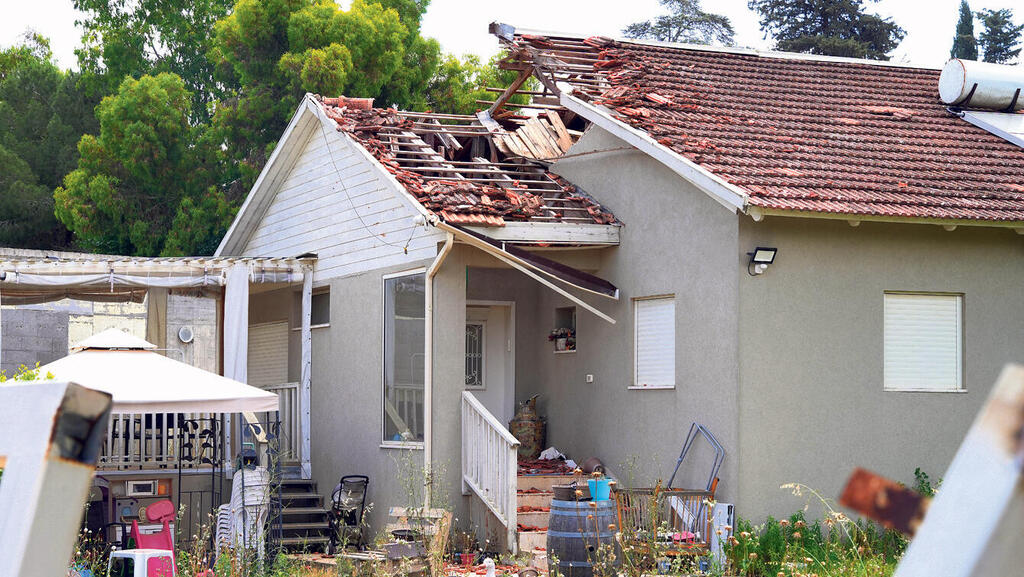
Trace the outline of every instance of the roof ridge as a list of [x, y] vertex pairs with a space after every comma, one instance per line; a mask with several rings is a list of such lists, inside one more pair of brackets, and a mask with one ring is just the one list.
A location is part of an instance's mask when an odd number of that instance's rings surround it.
[[[713, 52], [788, 60], [852, 64], [888, 68], [903, 68], [938, 71], [943, 67], [930, 66], [919, 64], [856, 58], [767, 50], [748, 47], [726, 47], [701, 44], [625, 38], [620, 36], [602, 36], [619, 43], [670, 48], [683, 50]], [[560, 38], [583, 39], [595, 36], [579, 33], [522, 28], [501, 24], [501, 26], [508, 26], [516, 34], [524, 34]]]

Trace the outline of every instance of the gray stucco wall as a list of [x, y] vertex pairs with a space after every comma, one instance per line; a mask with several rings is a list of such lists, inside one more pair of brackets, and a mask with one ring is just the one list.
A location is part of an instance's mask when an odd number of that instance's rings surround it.
[[[510, 301], [516, 303], [515, 336], [516, 345], [515, 356], [516, 406], [530, 396], [531, 390], [535, 392], [542, 377], [539, 370], [537, 341], [542, 340], [546, 342], [547, 333], [550, 329], [547, 317], [540, 314], [538, 298], [541, 290], [548, 290], [534, 280], [515, 270], [507, 268], [490, 268], [475, 266], [468, 270], [467, 298], [471, 300], [486, 301]], [[502, 266], [497, 260], [491, 259], [495, 267]]]
[[[804, 483], [835, 499], [855, 465], [910, 484], [915, 467], [921, 467], [934, 478], [941, 477], [1005, 362], [1024, 362], [1024, 239], [1010, 231], [963, 226], [950, 233], [935, 225], [864, 223], [855, 229], [842, 221], [770, 217], [759, 223], [742, 216], [740, 250], [733, 262], [746, 263], [745, 252], [759, 245], [779, 248], [777, 259], [762, 277], [740, 276], [740, 514], [747, 516], [790, 514], [804, 504], [778, 485], [790, 482]], [[966, 393], [883, 392], [883, 292], [889, 290], [963, 292], [964, 362]]]
[[[411, 469], [422, 469], [422, 450], [382, 449], [382, 361], [383, 275], [428, 265], [429, 260], [417, 265], [408, 265], [395, 269], [385, 269], [327, 281], [330, 290], [331, 326], [312, 331], [311, 442], [313, 476], [326, 500], [341, 476], [348, 474], [364, 474], [370, 477], [368, 501], [375, 504], [367, 519], [375, 530], [383, 529], [390, 506], [407, 506], [407, 493], [402, 479], [410, 477]], [[262, 304], [254, 300], [250, 310], [250, 322], [277, 320], [290, 316], [292, 297], [288, 294], [280, 298], [274, 319], [265, 312], [257, 314], [255, 308]], [[444, 393], [435, 388], [435, 407], [444, 407]], [[291, 346], [293, 360], [298, 356], [298, 341]], [[447, 457], [443, 443], [436, 443], [441, 447], [439, 456]], [[435, 430], [435, 439], [448, 433]], [[448, 485], [457, 489], [458, 485], [449, 481]]]
[[[547, 339], [536, 339], [539, 378], [534, 391], [542, 395], [541, 407], [549, 419], [549, 441], [578, 459], [595, 455], [635, 485], [652, 486], [658, 478], [667, 480], [692, 421], [705, 423], [730, 453], [721, 472], [720, 499], [728, 501], [737, 496], [738, 446], [737, 405], [737, 276], [735, 266], [738, 233], [737, 216], [651, 158], [631, 149], [566, 158], [555, 165], [553, 170], [595, 196], [623, 222], [620, 247], [605, 249], [595, 274], [614, 283], [622, 293], [618, 302], [591, 296], [586, 299], [617, 320], [615, 326], [581, 309], [577, 309], [578, 353], [555, 356]], [[676, 299], [676, 387], [672, 390], [629, 390], [633, 376], [633, 298], [672, 293]], [[624, 142], [593, 126], [570, 153], [624, 148]], [[540, 293], [538, 315], [541, 322], [554, 323], [554, 308], [572, 304], [545, 288]], [[690, 463], [682, 485], [702, 486], [710, 465], [699, 455]], [[595, 376], [592, 384], [584, 383], [587, 373]]]

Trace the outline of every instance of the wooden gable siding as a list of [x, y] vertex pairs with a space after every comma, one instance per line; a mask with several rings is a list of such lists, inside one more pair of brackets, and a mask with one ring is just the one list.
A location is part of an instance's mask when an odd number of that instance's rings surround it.
[[246, 243], [243, 255], [282, 256], [314, 252], [319, 257], [314, 273], [315, 280], [339, 277], [435, 257], [439, 233], [414, 225], [413, 218], [417, 213], [400, 194], [381, 168], [345, 136], [330, 131], [326, 135], [317, 127], [311, 131], [296, 162], [282, 181], [271, 203]]

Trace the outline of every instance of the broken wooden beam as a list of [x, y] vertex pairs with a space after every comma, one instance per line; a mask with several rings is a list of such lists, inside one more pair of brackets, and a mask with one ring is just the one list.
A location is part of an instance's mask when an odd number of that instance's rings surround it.
[[488, 110], [488, 112], [492, 117], [496, 111], [503, 107], [506, 103], [526, 81], [532, 74], [531, 69], [525, 69], [520, 72], [516, 79], [492, 104]]
[[861, 468], [857, 468], [851, 476], [839, 499], [839, 504], [858, 512], [888, 528], [896, 530], [912, 537], [922, 522], [931, 500], [903, 485]]

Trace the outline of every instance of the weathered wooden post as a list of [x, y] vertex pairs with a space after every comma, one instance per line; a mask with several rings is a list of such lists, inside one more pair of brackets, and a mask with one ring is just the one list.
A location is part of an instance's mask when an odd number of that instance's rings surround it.
[[49, 577], [66, 574], [76, 540], [85, 502], [102, 443], [106, 435], [111, 402], [111, 395], [64, 382], [9, 382], [0, 384], [0, 461], [4, 469], [0, 485], [0, 575], [14, 577]]
[[859, 469], [851, 477], [840, 499], [841, 504], [914, 537], [893, 577], [1002, 577], [1021, 574], [1024, 563], [1024, 486], [1021, 481], [1024, 462], [1024, 366], [1007, 365], [972, 425], [944, 477], [941, 489], [934, 499], [929, 499], [878, 475]]

